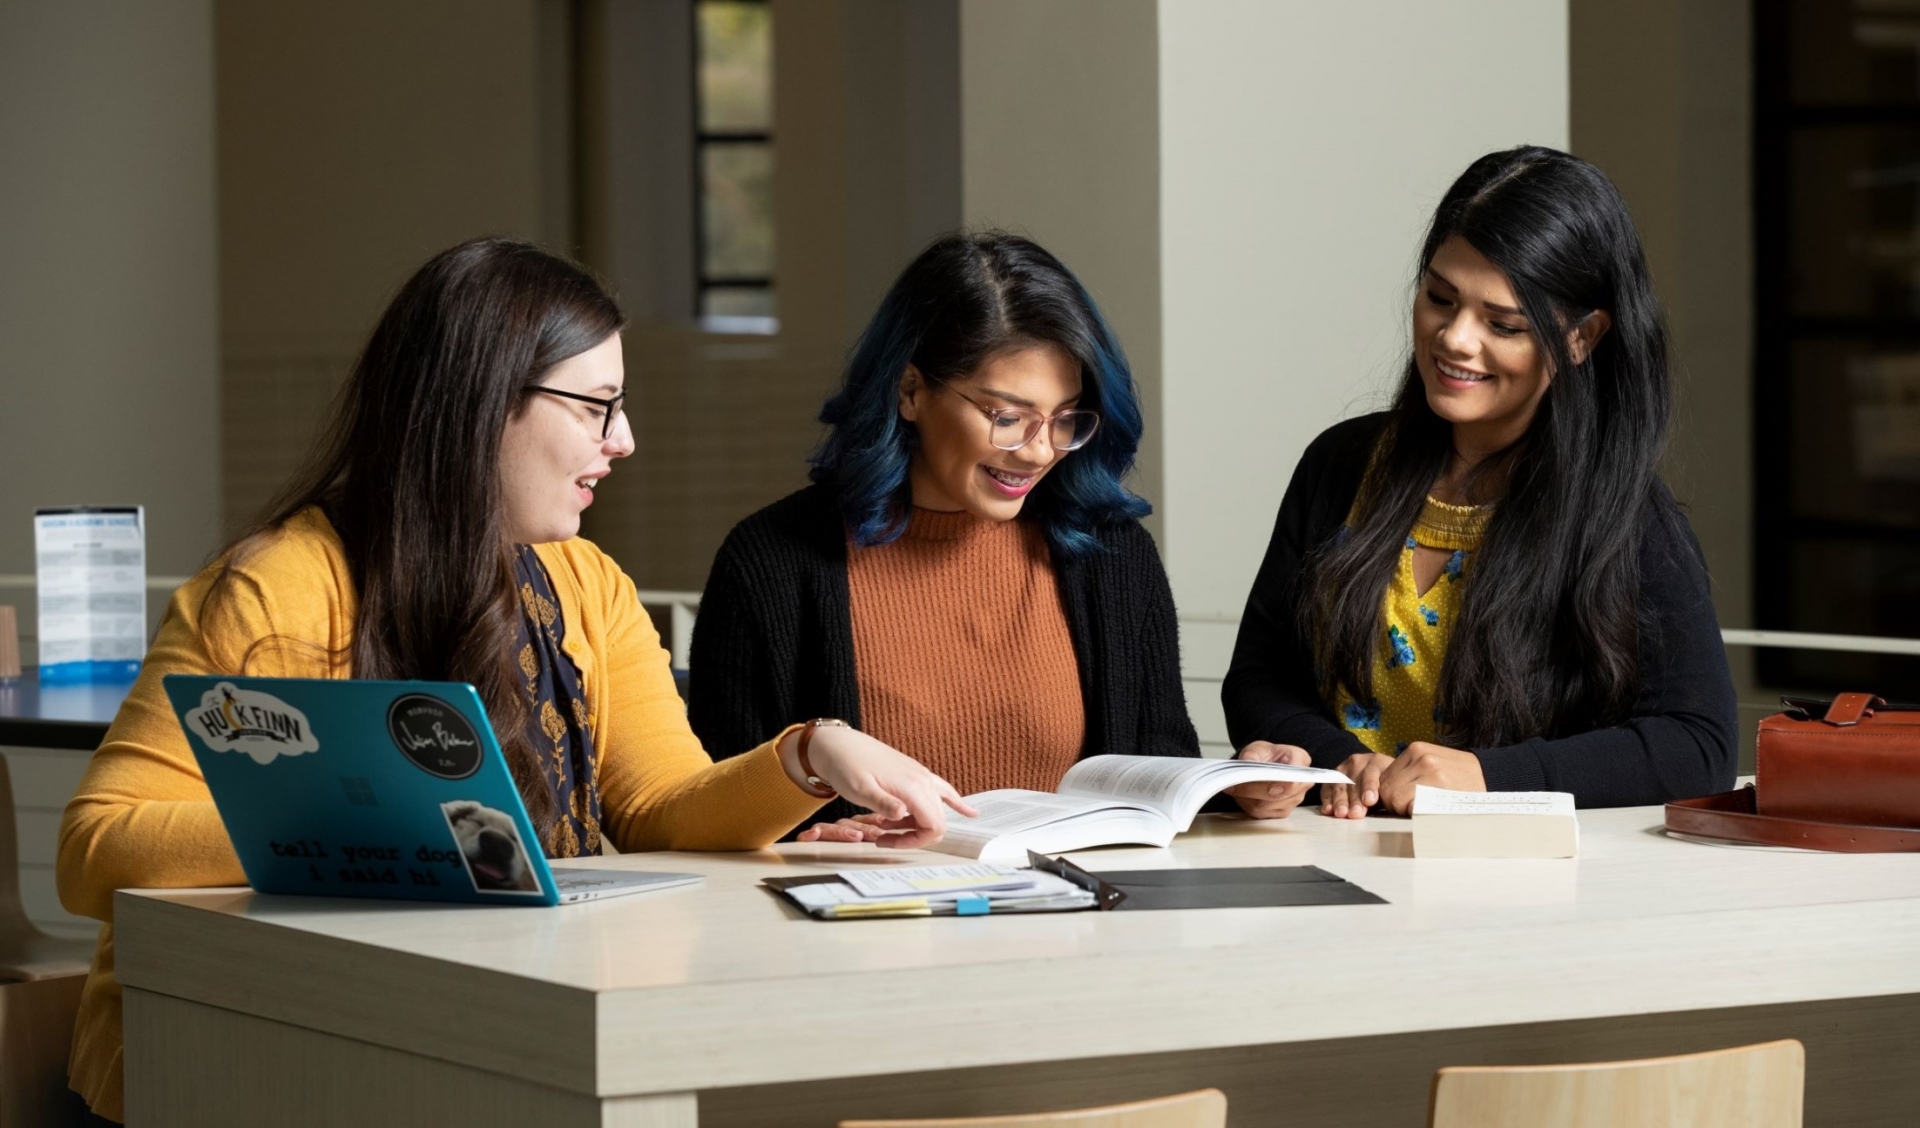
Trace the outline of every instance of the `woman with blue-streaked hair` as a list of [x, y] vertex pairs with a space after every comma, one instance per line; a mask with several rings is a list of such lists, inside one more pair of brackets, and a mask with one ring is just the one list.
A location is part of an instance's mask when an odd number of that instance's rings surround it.
[[[1155, 544], [1139, 522], [1150, 506], [1125, 488], [1142, 432], [1141, 410], [1124, 352], [1084, 287], [1058, 259], [1025, 237], [988, 233], [944, 236], [921, 253], [895, 281], [855, 347], [841, 387], [820, 413], [831, 431], [813, 457], [812, 485], [741, 521], [719, 549], [691, 641], [690, 715], [695, 732], [716, 755], [751, 749], [765, 732], [812, 720], [851, 725], [918, 759], [964, 794], [1009, 787], [1052, 790], [1077, 759], [1103, 753], [1197, 756], [1200, 748], [1182, 696], [1175, 608]], [[1256, 814], [1284, 814], [1304, 790], [1262, 784], [1235, 798]], [[871, 819], [820, 824], [801, 838], [881, 839], [886, 827]], [[822, 816], [845, 820], [859, 808], [836, 802]]]

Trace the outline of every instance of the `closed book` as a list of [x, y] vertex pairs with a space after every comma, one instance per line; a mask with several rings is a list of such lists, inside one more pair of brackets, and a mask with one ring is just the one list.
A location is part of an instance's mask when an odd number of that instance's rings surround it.
[[1412, 812], [1414, 854], [1416, 858], [1571, 858], [1577, 855], [1578, 827], [1573, 795], [1560, 792], [1465, 792], [1418, 786]]

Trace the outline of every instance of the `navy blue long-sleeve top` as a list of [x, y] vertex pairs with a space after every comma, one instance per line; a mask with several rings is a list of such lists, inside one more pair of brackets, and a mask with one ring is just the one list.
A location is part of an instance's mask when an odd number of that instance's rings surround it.
[[[1571, 792], [1581, 807], [1655, 804], [1728, 790], [1733, 786], [1738, 754], [1736, 700], [1711, 598], [1704, 556], [1686, 518], [1663, 485], [1649, 499], [1641, 547], [1640, 693], [1625, 721], [1553, 738], [1538, 736], [1505, 747], [1475, 748], [1489, 790], [1549, 790]], [[1299, 587], [1308, 556], [1337, 534], [1355, 498], [1375, 439], [1387, 417], [1382, 412], [1337, 424], [1311, 443], [1293, 473], [1243, 616], [1222, 694], [1230, 738], [1237, 749], [1256, 739], [1305, 747], [1319, 766], [1332, 767], [1367, 749], [1338, 723], [1319, 692], [1307, 630], [1299, 615]]]

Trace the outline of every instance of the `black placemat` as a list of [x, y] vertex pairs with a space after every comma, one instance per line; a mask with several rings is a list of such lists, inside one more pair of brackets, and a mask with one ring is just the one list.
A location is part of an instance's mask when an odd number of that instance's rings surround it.
[[1241, 867], [1123, 871], [1089, 871], [1127, 895], [1114, 911], [1320, 905], [1385, 904], [1385, 899], [1315, 866]]

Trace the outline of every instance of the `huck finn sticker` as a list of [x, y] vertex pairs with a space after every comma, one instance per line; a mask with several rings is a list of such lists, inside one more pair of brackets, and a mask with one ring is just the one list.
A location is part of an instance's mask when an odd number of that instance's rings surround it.
[[204, 694], [199, 707], [184, 717], [186, 723], [214, 752], [243, 752], [260, 765], [268, 764], [278, 756], [295, 756], [320, 750], [305, 713], [270, 694], [238, 689], [230, 682], [221, 682]]

